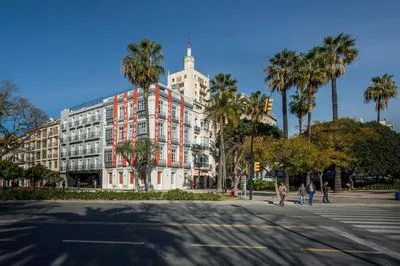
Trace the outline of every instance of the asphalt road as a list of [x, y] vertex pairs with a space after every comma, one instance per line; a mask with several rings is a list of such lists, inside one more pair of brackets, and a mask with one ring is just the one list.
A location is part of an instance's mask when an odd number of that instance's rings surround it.
[[33, 202], [7, 203], [1, 202], [0, 207], [0, 265], [336, 265], [400, 265], [400, 206], [383, 207], [363, 206], [287, 206], [283, 208], [263, 203], [241, 202], [196, 203], [168, 202], [153, 203]]

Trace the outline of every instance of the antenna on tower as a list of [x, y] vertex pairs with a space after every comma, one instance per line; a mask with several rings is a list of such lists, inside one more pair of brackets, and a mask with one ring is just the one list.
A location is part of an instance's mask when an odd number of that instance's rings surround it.
[[191, 43], [190, 34], [188, 34], [188, 48], [191, 48]]

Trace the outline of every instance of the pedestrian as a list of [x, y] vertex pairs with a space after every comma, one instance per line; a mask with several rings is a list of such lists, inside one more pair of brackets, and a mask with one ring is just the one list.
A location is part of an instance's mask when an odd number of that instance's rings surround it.
[[329, 186], [327, 181], [325, 181], [325, 183], [323, 185], [323, 202], [326, 203], [330, 203], [328, 198]]
[[308, 183], [307, 190], [308, 188], [309, 198], [309, 204], [311, 207], [313, 203], [313, 199], [315, 191], [315, 184], [314, 186], [313, 181], [311, 181], [309, 185]]
[[94, 180], [94, 187], [96, 190], [97, 186], [97, 180]]
[[279, 203], [282, 208], [284, 206], [284, 202], [287, 190], [287, 188], [285, 182], [282, 182], [280, 186], [279, 186], [280, 202], [281, 203]]
[[300, 186], [299, 189], [300, 205], [303, 205], [305, 200], [306, 189], [303, 182]]
[[66, 180], [63, 180], [62, 185], [63, 189], [65, 189], [65, 184], [66, 186], [65, 181]]

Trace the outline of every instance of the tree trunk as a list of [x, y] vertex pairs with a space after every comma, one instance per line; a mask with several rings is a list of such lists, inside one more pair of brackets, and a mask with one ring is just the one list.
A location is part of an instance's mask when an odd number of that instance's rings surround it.
[[320, 173], [319, 174], [320, 187], [321, 193], [323, 193], [323, 179], [322, 178], [323, 172], [322, 172]]
[[[222, 179], [223, 175], [222, 160], [222, 147], [221, 143], [220, 144], [219, 157], [218, 168], [218, 172], [217, 187], [217, 191], [218, 193], [222, 192]], [[221, 142], [222, 142], [221, 137], [220, 135], [220, 142]]]
[[286, 90], [282, 91], [282, 104], [283, 122], [283, 130], [284, 138], [287, 139], [288, 139], [288, 125], [287, 108], [287, 101]]
[[311, 172], [307, 172], [306, 179], [306, 185], [309, 185], [311, 182]]
[[[222, 181], [225, 189], [226, 179], [226, 163], [225, 148], [224, 137], [223, 124], [221, 124], [221, 132], [220, 130], [221, 136], [221, 144], [222, 166]], [[222, 190], [222, 187], [221, 188]]]
[[298, 122], [299, 126], [298, 124], [299, 130], [299, 135], [301, 135], [302, 131], [302, 118], [298, 118]]
[[287, 192], [290, 192], [290, 185], [289, 180], [290, 182], [289, 177], [289, 176], [286, 172], [285, 175], [285, 183], [287, 187]]
[[334, 192], [340, 192], [342, 188], [341, 177], [341, 170], [339, 166], [335, 165], [334, 169], [335, 169], [334, 186]]
[[308, 99], [308, 139], [310, 144], [311, 142], [311, 135], [312, 119], [311, 120], [312, 113], [312, 101], [313, 95], [310, 93], [309, 92]]
[[139, 173], [137, 170], [135, 173], [134, 171], [135, 179], [135, 187], [136, 187], [135, 189], [138, 193], [139, 191]]
[[147, 183], [151, 182], [151, 164], [150, 143], [150, 132], [149, 113], [148, 103], [149, 93], [149, 88], [144, 88], [145, 106], [146, 126], [146, 138], [147, 136], [146, 144], [146, 148], [147, 160], [146, 169], [145, 188], [146, 192], [148, 192], [149, 184]]
[[337, 76], [333, 75], [331, 76], [332, 94], [332, 103], [333, 117], [333, 121], [339, 120], [338, 119], [338, 112], [337, 95], [336, 77]]
[[378, 107], [377, 114], [377, 122], [379, 123], [381, 119], [380, 118], [380, 111], [381, 113], [380, 107]]

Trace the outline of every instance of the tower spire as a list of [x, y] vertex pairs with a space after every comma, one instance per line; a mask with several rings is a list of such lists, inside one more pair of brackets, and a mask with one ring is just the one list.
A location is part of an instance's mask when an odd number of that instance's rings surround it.
[[187, 56], [191, 56], [191, 40], [189, 35], [188, 39], [187, 54]]
[[194, 57], [192, 55], [191, 45], [191, 41], [190, 37], [188, 37], [188, 41], [187, 52], [186, 56], [184, 58], [184, 69], [194, 69]]

